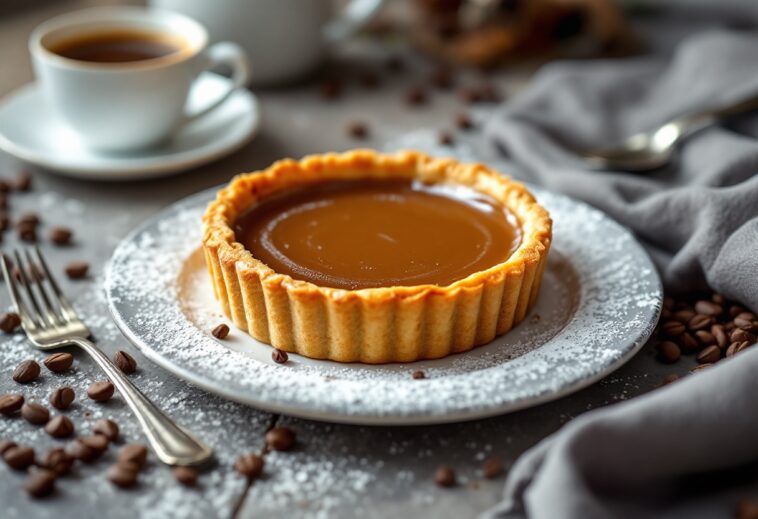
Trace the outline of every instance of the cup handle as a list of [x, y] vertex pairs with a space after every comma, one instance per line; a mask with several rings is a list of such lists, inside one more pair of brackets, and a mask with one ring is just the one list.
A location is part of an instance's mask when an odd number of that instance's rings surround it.
[[326, 40], [332, 43], [340, 41], [354, 34], [364, 26], [378, 11], [383, 4], [385, 0], [352, 0], [343, 8], [336, 18], [330, 21], [324, 28], [324, 33]]
[[198, 74], [202, 72], [213, 68], [219, 65], [225, 65], [231, 68], [231, 85], [225, 93], [201, 108], [185, 114], [185, 123], [193, 121], [205, 115], [216, 108], [228, 99], [235, 90], [245, 87], [250, 78], [250, 69], [245, 51], [239, 45], [229, 42], [218, 42], [204, 51], [204, 60], [201, 64]]

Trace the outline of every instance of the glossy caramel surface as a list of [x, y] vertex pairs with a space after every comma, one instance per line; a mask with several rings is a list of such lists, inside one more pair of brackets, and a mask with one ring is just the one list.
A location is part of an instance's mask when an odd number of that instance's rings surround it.
[[277, 272], [321, 286], [346, 289], [433, 284], [444, 286], [505, 261], [517, 248], [521, 240], [521, 232], [514, 216], [494, 200], [471, 189], [460, 186], [431, 185], [399, 180], [328, 181], [274, 197], [259, 204], [238, 219], [235, 228], [236, 237], [255, 257]]

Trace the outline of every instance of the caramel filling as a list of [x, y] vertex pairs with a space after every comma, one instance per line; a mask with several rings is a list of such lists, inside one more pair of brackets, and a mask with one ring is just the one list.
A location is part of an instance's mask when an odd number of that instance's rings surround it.
[[462, 186], [432, 185], [400, 180], [363, 180], [359, 181], [333, 181], [310, 186], [265, 200], [240, 217], [236, 223], [236, 237], [255, 257], [277, 272], [321, 286], [355, 290], [363, 288], [431, 284], [444, 286], [505, 261], [517, 248], [521, 240], [521, 232], [515, 216], [492, 198]]

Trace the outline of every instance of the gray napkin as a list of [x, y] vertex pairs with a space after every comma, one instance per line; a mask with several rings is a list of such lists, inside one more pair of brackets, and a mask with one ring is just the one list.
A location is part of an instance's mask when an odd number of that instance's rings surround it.
[[[524, 178], [587, 201], [632, 229], [648, 248], [669, 290], [690, 291], [708, 286], [758, 311], [758, 161], [758, 113], [697, 133], [683, 144], [679, 161], [665, 170], [646, 175], [590, 171], [558, 141], [584, 147], [612, 144], [637, 131], [648, 129], [682, 113], [718, 106], [758, 92], [758, 36], [724, 32], [708, 32], [684, 40], [669, 61], [650, 59], [553, 64], [540, 70], [529, 89], [499, 110], [486, 126], [485, 134], [506, 156], [520, 166]], [[521, 457], [508, 478], [504, 501], [483, 517], [498, 518], [716, 517], [732, 515], [723, 503], [689, 497], [673, 506], [672, 501], [683, 481], [703, 474], [758, 460], [758, 376], [758, 350], [757, 346], [707, 371], [637, 399], [583, 415]]]

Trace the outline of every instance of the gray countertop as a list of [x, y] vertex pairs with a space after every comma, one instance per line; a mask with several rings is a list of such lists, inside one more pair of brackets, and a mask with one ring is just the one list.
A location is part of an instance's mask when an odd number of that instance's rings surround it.
[[[371, 124], [371, 138], [360, 144], [378, 147], [401, 134], [424, 128], [452, 128], [454, 115], [462, 108], [453, 93], [434, 93], [429, 106], [411, 110], [401, 101], [406, 88], [422, 77], [423, 66], [391, 79], [373, 91], [350, 85], [343, 99], [328, 103], [320, 100], [316, 83], [257, 92], [262, 102], [263, 122], [261, 134], [237, 153], [211, 164], [170, 178], [130, 183], [99, 183], [74, 180], [35, 170], [33, 192], [11, 196], [11, 215], [33, 210], [41, 212], [44, 228], [62, 221], [76, 230], [75, 245], [62, 249], [43, 244], [58, 272], [66, 261], [80, 259], [91, 262], [93, 272], [86, 281], [64, 283], [91, 326], [101, 347], [111, 353], [118, 349], [130, 351], [141, 367], [133, 380], [158, 404], [217, 450], [217, 465], [202, 473], [197, 489], [186, 489], [175, 482], [169, 470], [153, 458], [138, 487], [129, 491], [114, 489], [103, 476], [116, 451], [112, 447], [104, 459], [90, 465], [79, 465], [72, 475], [59, 480], [56, 495], [34, 502], [20, 488], [24, 476], [0, 465], [0, 499], [3, 517], [203, 517], [298, 517], [470, 517], [494, 504], [501, 494], [504, 478], [485, 480], [480, 476], [483, 460], [499, 455], [509, 467], [521, 453], [581, 413], [644, 393], [658, 386], [667, 373], [685, 372], [693, 366], [690, 358], [672, 367], [657, 363], [649, 346], [614, 374], [591, 387], [559, 401], [509, 415], [470, 423], [422, 427], [362, 427], [311, 422], [267, 413], [224, 400], [193, 387], [147, 361], [120, 336], [108, 316], [102, 293], [103, 270], [115, 245], [129, 230], [162, 208], [187, 195], [225, 181], [237, 172], [261, 168], [281, 157], [354, 147], [356, 143], [348, 138], [344, 127], [355, 118]], [[126, 441], [141, 441], [139, 428], [118, 395], [106, 404], [92, 404], [83, 395], [89, 383], [104, 377], [85, 355], [77, 353], [74, 372], [55, 376], [43, 368], [43, 378], [22, 388], [11, 380], [12, 369], [24, 358], [42, 359], [44, 355], [29, 348], [21, 334], [0, 337], [0, 393], [22, 390], [28, 398], [45, 402], [52, 389], [66, 382], [78, 390], [77, 402], [69, 412], [79, 431], [86, 432], [97, 417], [110, 416], [121, 425]], [[33, 26], [54, 14], [93, 2], [69, 0], [57, 2], [29, 2], [30, 7], [0, 17], [0, 96], [31, 80], [25, 40]], [[286, 424], [296, 430], [299, 444], [293, 452], [267, 454], [265, 476], [250, 486], [230, 468], [238, 454], [262, 449], [264, 432], [273, 424]], [[64, 444], [18, 418], [1, 418], [0, 437], [34, 445], [40, 454], [53, 445]], [[340, 56], [341, 70], [379, 69], [385, 54], [370, 42], [357, 42]], [[455, 467], [460, 483], [455, 489], [439, 489], [433, 482], [434, 469], [442, 463]], [[506, 89], [516, 88], [526, 75], [522, 72], [506, 71], [493, 78]], [[12, 158], [0, 155], [0, 175], [11, 176], [20, 168]], [[2, 246], [7, 249], [16, 243], [12, 232], [7, 232]], [[0, 305], [8, 305], [7, 294], [1, 293]]]

